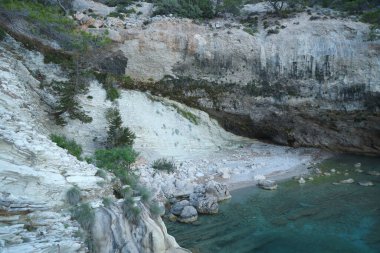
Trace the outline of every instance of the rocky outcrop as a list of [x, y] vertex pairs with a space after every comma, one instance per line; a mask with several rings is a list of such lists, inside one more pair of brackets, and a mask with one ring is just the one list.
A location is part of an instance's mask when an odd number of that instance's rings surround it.
[[267, 190], [276, 190], [278, 186], [276, 182], [272, 180], [262, 180], [260, 181], [259, 181], [257, 185], [261, 188]]
[[216, 181], [209, 181], [205, 186], [205, 192], [206, 194], [215, 196], [219, 202], [220, 201], [225, 200], [231, 198], [231, 196], [228, 188], [227, 185], [215, 182]]
[[148, 214], [150, 213], [141, 205], [140, 207], [143, 211], [137, 221], [130, 221], [126, 219], [123, 211], [121, 205], [113, 205], [107, 208], [102, 207], [97, 209], [95, 215], [95, 222], [92, 228], [92, 233], [94, 244], [95, 252], [103, 253], [122, 252], [139, 253], [141, 252], [152, 253], [171, 252], [182, 253], [190, 252], [179, 247], [174, 238], [167, 234], [166, 228], [161, 219], [162, 218], [152, 219]]
[[80, 237], [81, 229], [77, 221], [72, 218], [71, 209], [66, 200], [66, 192], [74, 186], [80, 190], [81, 201], [88, 203], [88, 208], [96, 214], [92, 224], [92, 235], [97, 241], [89, 239], [99, 247], [99, 252], [113, 252], [116, 248], [123, 252], [189, 252], [180, 248], [173, 238], [168, 234], [160, 217], [152, 219], [148, 210], [140, 203], [141, 215], [138, 225], [132, 226], [117, 204], [107, 208], [103, 206], [102, 201], [104, 197], [110, 198], [111, 202], [116, 202], [110, 181], [97, 176], [98, 168], [76, 158], [50, 140], [49, 134], [62, 131], [49, 116], [48, 102], [56, 99], [39, 86], [38, 76], [42, 75], [47, 82], [65, 80], [65, 73], [55, 64], [43, 64], [43, 56], [39, 53], [27, 50], [19, 43], [8, 36], [0, 44], [0, 185], [0, 251], [11, 252], [88, 252], [89, 244]]

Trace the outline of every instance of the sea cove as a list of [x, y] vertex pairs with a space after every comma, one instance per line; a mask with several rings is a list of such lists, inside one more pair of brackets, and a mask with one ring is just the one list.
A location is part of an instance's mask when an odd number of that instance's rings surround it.
[[[200, 216], [199, 221], [193, 225], [165, 222], [170, 234], [174, 235], [181, 246], [190, 249], [194, 252], [208, 253], [215, 252], [234, 252], [238, 253], [249, 252], [380, 252], [380, 202], [378, 201], [380, 192], [380, 176], [368, 175], [369, 170], [380, 172], [380, 158], [340, 155], [326, 160], [317, 166], [323, 173], [319, 175], [312, 175], [313, 181], [306, 179], [306, 184], [301, 184], [296, 180], [291, 179], [280, 182], [278, 190], [274, 191], [267, 191], [254, 187], [239, 189], [231, 192], [233, 198], [220, 204], [219, 215]], [[373, 186], [361, 186], [357, 182], [372, 181]], [[336, 183], [350, 178], [354, 179], [354, 183]], [[359, 161], [362, 165], [358, 168]]]

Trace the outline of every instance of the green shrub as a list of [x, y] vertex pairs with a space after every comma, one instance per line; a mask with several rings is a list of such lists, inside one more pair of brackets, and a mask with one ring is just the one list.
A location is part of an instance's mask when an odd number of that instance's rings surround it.
[[170, 105], [175, 108], [178, 114], [179, 114], [191, 122], [196, 125], [199, 125], [200, 119], [199, 117], [192, 113], [183, 109], [178, 106], [174, 104]]
[[80, 190], [76, 187], [73, 187], [69, 189], [66, 194], [66, 198], [69, 204], [73, 205], [77, 205], [80, 202], [81, 198], [81, 194]]
[[140, 185], [141, 186], [138, 186], [136, 190], [138, 191], [138, 193], [141, 197], [142, 202], [147, 203], [151, 202], [152, 194], [147, 188]]
[[157, 217], [161, 214], [162, 210], [159, 205], [156, 201], [152, 201], [151, 203], [150, 201], [149, 208], [150, 212], [153, 216]]
[[169, 173], [174, 171], [176, 168], [176, 167], [173, 161], [169, 161], [168, 159], [162, 158], [161, 159], [155, 160], [152, 165], [152, 168], [156, 170], [165, 171], [169, 172]]
[[122, 87], [127, 88], [127, 89], [130, 88], [134, 86], [134, 80], [129, 76], [123, 76], [122, 79]]
[[372, 11], [369, 11], [363, 14], [361, 18], [362, 21], [368, 23], [376, 25], [379, 27], [380, 27], [380, 8], [378, 8]]
[[96, 176], [100, 177], [104, 179], [107, 179], [107, 174], [104, 170], [100, 169], [98, 169], [95, 175]]
[[120, 13], [116, 12], [111, 12], [111, 14], [110, 12], [108, 16], [111, 17], [113, 17], [121, 19], [125, 18], [124, 17], [124, 15]]
[[120, 94], [117, 88], [113, 87], [109, 87], [111, 88], [106, 89], [106, 98], [110, 100], [111, 101], [113, 101], [119, 98], [120, 98]]
[[124, 170], [129, 169], [131, 164], [137, 159], [138, 153], [129, 146], [122, 147], [109, 149], [96, 150], [95, 155], [96, 165], [100, 168], [104, 168], [114, 173], [120, 171]]
[[141, 212], [141, 209], [135, 204], [134, 200], [130, 197], [131, 198], [126, 198], [123, 203], [123, 212], [126, 218], [133, 223], [135, 223], [135, 224], [139, 221]]
[[276, 34], [278, 34], [280, 32], [279, 29], [270, 29], [267, 31], [267, 35]]
[[106, 207], [110, 207], [112, 203], [112, 199], [108, 197], [104, 197], [102, 201], [102, 204]]
[[75, 220], [79, 221], [78, 222], [85, 231], [91, 231], [91, 227], [94, 221], [95, 216], [94, 212], [91, 207], [88, 203], [83, 203], [78, 206], [74, 207], [71, 211], [72, 216]]
[[224, 12], [231, 13], [235, 15], [239, 15], [240, 13], [240, 8], [242, 7], [243, 1], [241, 0], [226, 0], [222, 1], [222, 4], [217, 7], [218, 11]]
[[244, 27], [243, 30], [244, 31], [249, 34], [253, 36], [254, 35], [256, 31], [255, 32], [252, 28], [248, 27]]
[[191, 1], [183, 0], [159, 0], [155, 2], [156, 6], [156, 9], [154, 13], [156, 15], [165, 15], [172, 14], [177, 16], [196, 19], [199, 18], [213, 18], [215, 14], [213, 10], [212, 4], [210, 0], [195, 0]]
[[109, 148], [124, 146], [129, 145], [127, 146], [132, 146], [136, 137], [134, 133], [127, 127], [123, 127], [122, 125], [122, 121], [121, 116], [119, 112], [116, 108], [112, 108], [107, 111], [106, 119], [107, 117], [109, 128], [108, 126], [107, 137], [107, 141], [106, 146]]
[[110, 7], [115, 7], [119, 5], [121, 5], [126, 6], [131, 4], [134, 2], [131, 0], [108, 0], [104, 1], [104, 3], [105, 4]]
[[0, 8], [5, 16], [9, 15], [13, 18], [18, 18], [30, 23], [33, 32], [37, 35], [57, 42], [63, 49], [71, 51], [72, 50], [82, 52], [90, 48], [97, 48], [103, 46], [104, 41], [108, 43], [111, 42], [102, 36], [97, 36], [75, 28], [77, 28], [76, 22], [64, 14], [57, 4], [48, 4], [33, 0], [2, 0], [0, 3]]
[[65, 136], [58, 135], [52, 134], [50, 137], [52, 141], [56, 143], [59, 147], [66, 149], [68, 152], [69, 153], [74, 156], [79, 160], [81, 160], [82, 148], [82, 147], [73, 140], [67, 140]]

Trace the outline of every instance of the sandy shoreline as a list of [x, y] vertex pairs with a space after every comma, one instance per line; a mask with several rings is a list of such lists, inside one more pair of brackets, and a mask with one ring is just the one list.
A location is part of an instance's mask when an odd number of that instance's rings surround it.
[[176, 196], [189, 195], [197, 185], [206, 183], [213, 180], [227, 185], [230, 191], [255, 185], [261, 179], [282, 180], [297, 176], [308, 174], [307, 168], [333, 155], [322, 150], [313, 148], [295, 148], [264, 143], [257, 141], [253, 141], [232, 149], [227, 149], [216, 152], [203, 157], [194, 157], [194, 159], [176, 160], [178, 167], [175, 173], [156, 172], [146, 164], [140, 171], [144, 182], [152, 188], [156, 189], [161, 196]]

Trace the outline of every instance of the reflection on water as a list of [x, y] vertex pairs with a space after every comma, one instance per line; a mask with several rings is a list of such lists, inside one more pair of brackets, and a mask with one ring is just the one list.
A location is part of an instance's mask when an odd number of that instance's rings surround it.
[[[195, 252], [207, 253], [226, 252], [242, 253], [249, 252], [356, 252], [380, 252], [380, 176], [367, 175], [366, 171], [380, 171], [380, 158], [352, 156], [345, 155], [326, 160], [319, 167], [326, 172], [334, 169], [339, 173], [334, 173], [330, 176], [314, 177], [314, 181], [309, 181], [303, 186], [292, 180], [280, 183], [278, 191], [264, 191], [254, 187], [237, 190], [232, 193], [232, 199], [221, 204], [219, 214], [211, 216], [201, 216], [197, 224], [190, 225], [166, 222], [169, 233], [175, 237], [180, 245]], [[356, 183], [335, 185], [331, 183], [352, 177]], [[357, 181], [371, 180], [375, 186], [367, 187], [358, 185]], [[364, 172], [357, 172], [354, 164], [359, 162], [363, 165], [359, 168]]]

